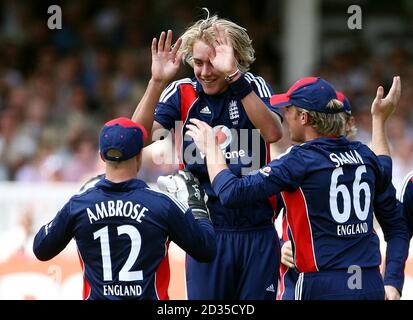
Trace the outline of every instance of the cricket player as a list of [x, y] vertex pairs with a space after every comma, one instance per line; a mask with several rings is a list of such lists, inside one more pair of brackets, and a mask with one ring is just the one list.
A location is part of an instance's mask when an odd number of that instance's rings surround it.
[[190, 119], [187, 134], [193, 138], [197, 146], [206, 156], [209, 176], [214, 190], [225, 207], [241, 207], [281, 192], [286, 209], [286, 218], [291, 230], [291, 237], [295, 254], [294, 261], [299, 274], [295, 290], [295, 299], [385, 299], [384, 285], [379, 268], [381, 261], [379, 239], [373, 229], [373, 212], [381, 226], [387, 242], [386, 271], [395, 283], [402, 284], [404, 273], [404, 264], [408, 254], [409, 240], [406, 223], [389, 178], [373, 151], [360, 142], [345, 139], [346, 120], [344, 104], [336, 98], [336, 90], [326, 81], [315, 76], [299, 79], [285, 94], [272, 96], [271, 103], [274, 108], [282, 108], [289, 127], [291, 140], [302, 143], [290, 148], [286, 153], [259, 170], [257, 174], [239, 178], [230, 172], [218, 148], [210, 125], [196, 119]]
[[[187, 259], [186, 279], [188, 299], [217, 299], [240, 300], [244, 299], [275, 300], [277, 289], [280, 247], [277, 234], [273, 222], [275, 197], [266, 198], [239, 208], [228, 208], [221, 203], [209, 180], [204, 155], [196, 151], [195, 143], [186, 135], [188, 119], [196, 118], [206, 122], [212, 127], [219, 141], [220, 149], [231, 171], [237, 176], [241, 177], [257, 170], [270, 160], [269, 143], [279, 140], [282, 135], [280, 112], [270, 110], [270, 98], [273, 91], [263, 78], [247, 72], [255, 57], [251, 41], [245, 29], [231, 21], [214, 16], [210, 17], [208, 12], [206, 19], [202, 19], [190, 26], [171, 48], [172, 32], [164, 33], [152, 42], [152, 76], [145, 94], [132, 118], [144, 124], [148, 131], [155, 133], [155, 137], [161, 136], [160, 132], [173, 130], [180, 135], [175, 141], [180, 150], [182, 165], [197, 177], [208, 196], [208, 207], [217, 237], [217, 257], [211, 263], [201, 263], [189, 255]], [[193, 68], [195, 77], [182, 79], [168, 84], [177, 73], [177, 63], [181, 57]], [[184, 127], [176, 126], [179, 121]]]
[[216, 252], [215, 235], [203, 197], [204, 193], [193, 176], [187, 172], [181, 171], [174, 176], [173, 182], [180, 184], [179, 188], [181, 199], [187, 199], [186, 204], [167, 194], [150, 189], [144, 181], [135, 178], [141, 164], [141, 152], [146, 136], [146, 130], [140, 125], [126, 118], [117, 118], [106, 123], [100, 132], [99, 143], [101, 157], [105, 164], [105, 175], [95, 185], [72, 197], [57, 214], [55, 218], [40, 229], [34, 239], [33, 250], [38, 259], [44, 261], [51, 259], [61, 252], [73, 237], [75, 239], [84, 276], [83, 298], [87, 300], [105, 299], [116, 300], [166, 299], [166, 288], [158, 286], [166, 282], [162, 280], [166, 275], [162, 262], [166, 254], [168, 241], [173, 241], [199, 261], [208, 262], [214, 259]]
[[[401, 86], [400, 79], [394, 79], [393, 83], [386, 97], [383, 97], [382, 87], [378, 88], [376, 97], [372, 104], [373, 126], [373, 152], [375, 149], [379, 160], [384, 169], [385, 173], [389, 175], [391, 181], [392, 169], [392, 162], [388, 145], [387, 137], [382, 131], [385, 123], [390, 115], [398, 105], [401, 93]], [[291, 240], [291, 232], [284, 214], [282, 225], [281, 252], [280, 278], [279, 291], [277, 297], [278, 300], [295, 300], [295, 288], [299, 274], [295, 268], [294, 259], [294, 254]], [[386, 294], [386, 299], [392, 300], [396, 300], [400, 299], [403, 285], [403, 281], [395, 281], [388, 267], [386, 268], [388, 272], [386, 272], [384, 281]], [[355, 125], [354, 116], [352, 116], [350, 103], [348, 99], [342, 92], [336, 91], [337, 99], [343, 103], [346, 114], [346, 136], [354, 138], [357, 129]], [[384, 145], [384, 149], [377, 149], [380, 145]], [[379, 132], [381, 137], [376, 137]], [[380, 129], [376, 131], [376, 126]]]

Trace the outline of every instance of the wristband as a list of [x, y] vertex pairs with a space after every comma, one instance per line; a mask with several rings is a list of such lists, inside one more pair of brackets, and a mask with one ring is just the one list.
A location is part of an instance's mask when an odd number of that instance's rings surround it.
[[233, 92], [238, 98], [242, 100], [243, 98], [253, 91], [252, 87], [244, 75], [241, 75], [241, 77], [235, 81], [229, 84], [230, 87]]

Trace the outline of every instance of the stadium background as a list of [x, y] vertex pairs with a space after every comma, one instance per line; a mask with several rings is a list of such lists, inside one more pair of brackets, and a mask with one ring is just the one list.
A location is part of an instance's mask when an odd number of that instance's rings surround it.
[[[118, 116], [130, 116], [143, 93], [150, 74], [150, 45], [152, 37], [158, 37], [162, 30], [172, 29], [177, 36], [192, 22], [202, 17], [200, 8], [204, 7], [247, 28], [255, 46], [257, 60], [252, 67], [252, 72], [260, 74], [270, 83], [276, 92], [284, 91], [294, 80], [307, 75], [321, 75], [349, 97], [358, 126], [357, 139], [369, 143], [371, 129], [369, 108], [378, 85], [383, 84], [387, 90], [393, 75], [400, 75], [402, 80], [402, 97], [399, 108], [388, 125], [394, 164], [393, 181], [397, 188], [406, 174], [413, 169], [413, 41], [413, 2], [406, 0], [372, 0], [356, 1], [334, 0], [262, 0], [200, 1], [192, 0], [84, 1], [74, 0], [64, 2], [0, 1], [0, 299], [80, 299], [82, 283], [80, 269], [73, 241], [59, 257], [47, 263], [36, 262], [31, 250], [33, 232], [50, 219], [69, 197], [89, 178], [103, 171], [98, 155], [96, 140], [100, 126], [108, 119]], [[151, 160], [167, 152], [166, 142], [161, 142], [146, 150], [146, 163], [139, 177], [152, 182], [160, 175], [175, 169], [176, 165], [155, 163]], [[183, 299], [183, 252], [172, 246], [171, 251], [172, 283], [170, 294], [175, 299]], [[63, 16], [61, 30], [49, 30], [47, 23], [50, 16], [47, 12], [50, 5], [60, 5]], [[355, 4], [362, 9], [362, 28], [353, 30], [348, 28], [348, 7]], [[404, 299], [413, 299], [413, 255], [407, 262]], [[272, 147], [274, 155], [286, 149], [290, 143], [286, 129], [286, 138]], [[193, 75], [187, 66], [180, 70], [179, 77]]]

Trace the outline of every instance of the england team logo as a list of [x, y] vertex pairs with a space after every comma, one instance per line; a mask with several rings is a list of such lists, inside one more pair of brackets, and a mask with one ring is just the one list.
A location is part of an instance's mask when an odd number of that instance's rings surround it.
[[239, 112], [236, 100], [231, 100], [228, 107], [230, 120], [234, 120], [239, 118]]

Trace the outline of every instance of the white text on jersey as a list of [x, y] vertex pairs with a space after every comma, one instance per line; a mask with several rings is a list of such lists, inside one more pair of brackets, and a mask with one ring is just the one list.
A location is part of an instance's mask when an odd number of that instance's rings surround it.
[[369, 231], [367, 223], [363, 222], [363, 223], [352, 224], [348, 224], [338, 225], [337, 228], [337, 235], [339, 236], [354, 235], [361, 234], [365, 234]]
[[121, 200], [117, 200], [115, 201], [111, 200], [111, 201], [96, 203], [95, 206], [95, 210], [93, 211], [89, 208], [86, 209], [91, 224], [101, 219], [111, 217], [126, 217], [141, 223], [143, 218], [148, 210], [147, 208], [140, 205], [141, 204], [135, 203], [135, 204], [130, 201], [125, 202], [125, 203]]
[[114, 296], [112, 295], [119, 296], [140, 296], [142, 293], [142, 287], [139, 285], [104, 285], [103, 288], [103, 294], [106, 296]]
[[330, 160], [334, 162], [336, 165], [336, 167], [340, 167], [344, 164], [364, 164], [364, 162], [362, 158], [359, 153], [355, 150], [351, 151], [336, 154], [331, 152], [330, 156]]

